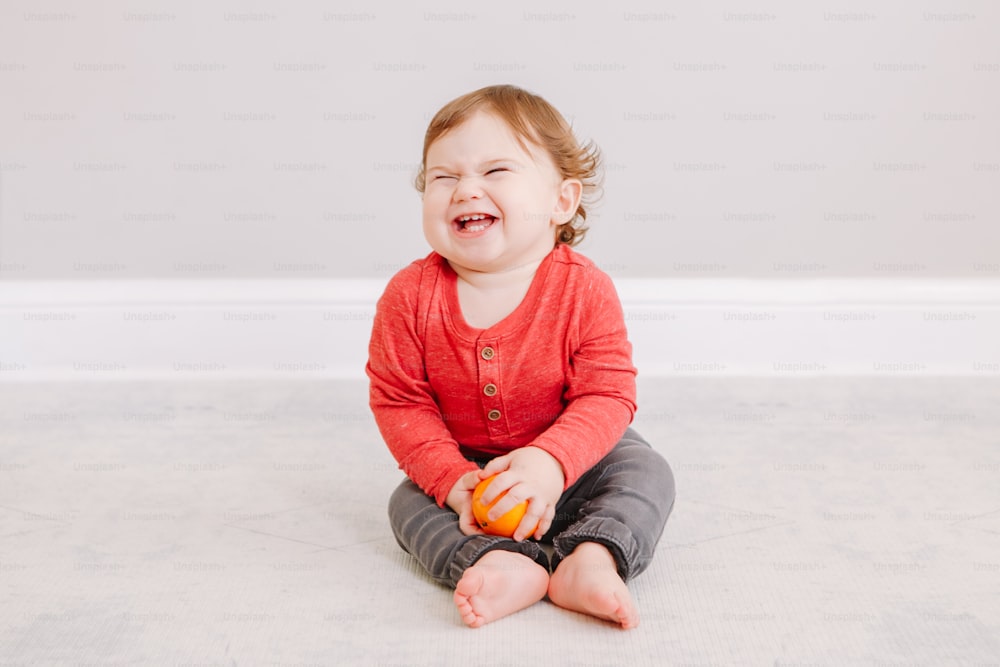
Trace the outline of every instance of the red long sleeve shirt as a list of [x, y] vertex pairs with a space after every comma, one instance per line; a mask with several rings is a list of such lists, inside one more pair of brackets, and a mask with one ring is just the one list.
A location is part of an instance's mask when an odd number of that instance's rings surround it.
[[458, 301], [456, 272], [435, 251], [399, 271], [389, 282], [377, 306], [366, 368], [370, 381], [370, 405], [384, 441], [406, 475], [442, 507], [450, 490], [463, 474], [478, 467], [462, 454], [493, 457], [530, 444], [553, 455], [563, 467], [567, 488], [612, 449], [631, 422], [635, 411], [635, 374], [622, 309], [611, 279], [588, 259], [561, 243], [543, 259], [521, 304], [503, 320], [486, 329], [473, 328], [464, 321]]

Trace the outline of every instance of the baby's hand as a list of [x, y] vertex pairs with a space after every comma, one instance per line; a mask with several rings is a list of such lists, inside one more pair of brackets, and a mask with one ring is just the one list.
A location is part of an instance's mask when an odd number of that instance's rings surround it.
[[480, 534], [484, 533], [475, 518], [472, 511], [472, 496], [475, 488], [479, 481], [479, 470], [473, 470], [460, 477], [450, 491], [446, 499], [446, 504], [459, 515], [459, 526], [462, 532], [467, 535]]
[[496, 478], [490, 483], [481, 499], [486, 506], [506, 490], [506, 495], [489, 510], [488, 517], [492, 520], [497, 519], [521, 502], [528, 501], [528, 509], [513, 536], [517, 542], [533, 535], [538, 540], [549, 530], [555, 515], [555, 507], [563, 491], [565, 477], [561, 464], [549, 453], [537, 447], [525, 446], [490, 461], [478, 474], [480, 480], [496, 474]]

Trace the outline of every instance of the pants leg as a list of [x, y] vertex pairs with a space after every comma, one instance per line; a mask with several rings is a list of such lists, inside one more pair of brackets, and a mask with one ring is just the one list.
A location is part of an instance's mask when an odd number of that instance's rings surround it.
[[583, 541], [593, 541], [605, 545], [614, 556], [622, 579], [628, 581], [646, 569], [651, 560], [673, 506], [675, 498], [675, 481], [668, 463], [633, 428], [628, 428], [616, 447], [563, 494], [556, 509], [556, 520], [545, 539], [551, 537], [554, 545], [553, 569]]
[[506, 537], [478, 535], [464, 535], [459, 527], [457, 514], [447, 507], [441, 508], [412, 481], [406, 478], [397, 488], [390, 498], [388, 510], [391, 527], [400, 546], [415, 557], [436, 582], [455, 588], [466, 569], [488, 551], [498, 549], [522, 553], [533, 559], [548, 570], [549, 566], [548, 558], [536, 542], [528, 541], [517, 542]]

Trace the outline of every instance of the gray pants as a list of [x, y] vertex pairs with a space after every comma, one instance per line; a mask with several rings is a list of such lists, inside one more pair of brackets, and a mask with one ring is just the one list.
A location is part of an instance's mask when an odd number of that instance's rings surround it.
[[[620, 576], [626, 582], [643, 571], [649, 564], [674, 504], [675, 484], [669, 464], [637, 433], [629, 427], [621, 439], [609, 453], [562, 494], [557, 504], [555, 519], [542, 541], [553, 544], [552, 570], [583, 541], [594, 541], [606, 546], [615, 558]], [[406, 478], [397, 488], [390, 498], [388, 510], [391, 527], [400, 546], [415, 557], [436, 581], [454, 588], [466, 570], [486, 552], [497, 549], [525, 554], [549, 570], [549, 558], [536, 541], [530, 540], [519, 542], [503, 537], [483, 535], [464, 535], [458, 526], [458, 515], [448, 507], [441, 508], [412, 481]], [[477, 460], [481, 467], [489, 460]]]

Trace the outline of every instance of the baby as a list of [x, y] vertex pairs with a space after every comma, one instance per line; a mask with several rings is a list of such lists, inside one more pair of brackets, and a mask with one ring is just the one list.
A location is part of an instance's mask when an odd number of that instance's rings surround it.
[[[640, 617], [625, 583], [648, 567], [675, 500], [674, 477], [666, 461], [630, 427], [635, 411], [635, 373], [621, 305], [609, 276], [572, 248], [586, 233], [583, 198], [597, 189], [598, 149], [578, 143], [565, 119], [546, 100], [514, 86], [489, 86], [455, 99], [438, 112], [427, 129], [416, 187], [422, 193], [424, 234], [433, 251], [395, 274], [379, 300], [369, 348], [370, 405], [383, 438], [407, 477], [391, 496], [388, 513], [397, 542], [437, 581], [454, 588], [454, 600], [463, 621], [474, 628], [525, 608], [547, 596], [555, 604], [633, 629]], [[472, 495], [478, 481], [497, 474], [481, 500], [487, 505], [506, 491], [488, 515], [494, 520], [525, 500], [529, 507], [512, 538], [484, 534], [472, 515]], [[539, 543], [551, 544], [552, 559]]]

